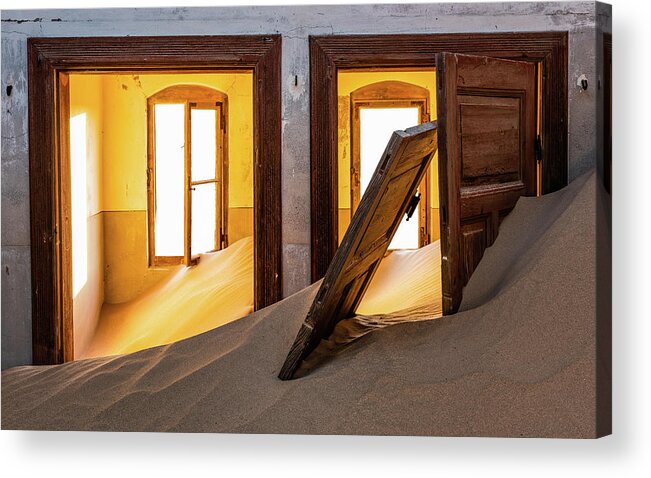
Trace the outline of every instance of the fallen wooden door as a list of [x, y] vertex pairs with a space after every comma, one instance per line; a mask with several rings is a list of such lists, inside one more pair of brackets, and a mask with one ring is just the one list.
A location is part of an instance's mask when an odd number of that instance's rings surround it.
[[337, 322], [353, 315], [386, 251], [418, 187], [437, 148], [437, 127], [435, 121], [401, 131], [394, 132], [379, 162], [372, 179], [355, 213], [340, 245], [328, 269], [311, 307], [280, 372], [279, 379], [291, 379], [302, 360], [317, 346], [321, 339], [329, 336]]
[[437, 118], [439, 134], [439, 164], [443, 311], [447, 315], [456, 312], [461, 302], [462, 290], [482, 257], [485, 249], [495, 241], [500, 223], [522, 195], [535, 195], [536, 176], [535, 169], [535, 101], [536, 87], [535, 67], [533, 63], [447, 53], [437, 54]]

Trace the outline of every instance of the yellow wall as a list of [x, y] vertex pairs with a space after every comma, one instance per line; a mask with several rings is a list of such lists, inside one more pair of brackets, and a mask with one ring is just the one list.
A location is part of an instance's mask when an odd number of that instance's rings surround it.
[[[75, 352], [82, 350], [86, 347], [96, 327], [104, 298], [104, 281], [103, 266], [104, 262], [103, 219], [101, 211], [102, 183], [101, 179], [102, 163], [102, 138], [103, 126], [101, 77], [73, 75], [70, 78], [70, 117], [86, 114], [86, 189], [87, 213], [85, 231], [87, 239], [86, 256], [86, 282], [73, 299], [73, 320]], [[78, 250], [73, 241], [73, 254]], [[72, 197], [73, 201], [79, 199]]]
[[[383, 81], [400, 81], [420, 86], [429, 90], [430, 114], [430, 120], [436, 120], [436, 71], [339, 71], [338, 76], [338, 191], [339, 215], [339, 241], [342, 239], [350, 219], [350, 169], [351, 153], [350, 110], [350, 94], [355, 90], [364, 86]], [[438, 173], [438, 154], [435, 154], [430, 166], [431, 179], [430, 188], [430, 206], [433, 211], [431, 237], [433, 241], [439, 238], [438, 210], [439, 206]]]
[[253, 207], [253, 125], [252, 73], [222, 73], [218, 74], [152, 74], [130, 75], [107, 75], [103, 76], [104, 94], [105, 126], [104, 158], [110, 158], [104, 164], [104, 209], [109, 210], [138, 210], [147, 208], [146, 186], [147, 134], [146, 118], [147, 98], [166, 87], [178, 84], [196, 84], [216, 89], [228, 95], [229, 119], [229, 207]]

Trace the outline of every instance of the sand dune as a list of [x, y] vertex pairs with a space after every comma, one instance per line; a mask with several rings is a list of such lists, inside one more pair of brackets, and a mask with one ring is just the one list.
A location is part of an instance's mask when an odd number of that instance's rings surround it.
[[127, 355], [79, 361], [52, 367], [19, 367], [2, 372], [2, 427], [13, 429], [172, 431], [259, 433], [536, 436], [595, 437], [595, 174], [578, 179], [564, 190], [541, 198], [523, 198], [502, 224], [500, 236], [484, 257], [467, 287], [462, 312], [452, 316], [380, 328], [334, 351], [302, 378], [283, 383], [276, 376], [316, 291], [316, 284], [272, 306], [195, 337]]
[[247, 236], [223, 250], [212, 253], [200, 254], [198, 265], [190, 267], [180, 267], [161, 283], [155, 286], [141, 297], [124, 304], [104, 304], [99, 325], [87, 349], [74, 351], [76, 359], [129, 353], [158, 345], [163, 345], [199, 334], [238, 319], [253, 312], [253, 239]]
[[415, 308], [429, 306], [434, 314], [440, 315], [442, 311], [442, 299], [440, 266], [441, 260], [440, 241], [436, 241], [417, 250], [394, 250], [382, 260], [360, 304], [357, 309], [357, 313], [366, 315], [379, 314], [384, 314], [408, 308]]

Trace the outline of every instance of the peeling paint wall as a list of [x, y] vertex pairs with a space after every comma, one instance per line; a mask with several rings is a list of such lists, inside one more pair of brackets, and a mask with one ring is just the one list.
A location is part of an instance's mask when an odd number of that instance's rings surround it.
[[569, 175], [571, 180], [595, 164], [598, 91], [593, 87], [584, 92], [575, 86], [577, 77], [585, 73], [590, 85], [597, 85], [597, 60], [599, 56], [595, 23], [610, 31], [610, 7], [588, 2], [559, 3], [520, 3], [381, 5], [194, 8], [2, 11], [2, 226], [2, 368], [31, 362], [31, 318], [27, 108], [27, 62], [26, 39], [31, 36], [209, 35], [250, 34], [279, 34], [283, 35], [282, 58], [282, 117], [283, 123], [282, 160], [283, 288], [286, 296], [309, 284], [310, 269], [309, 152], [309, 35], [354, 34], [544, 31], [569, 31]]

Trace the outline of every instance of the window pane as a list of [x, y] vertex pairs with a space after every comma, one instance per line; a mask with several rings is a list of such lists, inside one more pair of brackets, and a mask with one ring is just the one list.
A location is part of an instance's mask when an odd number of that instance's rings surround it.
[[217, 110], [213, 109], [191, 109], [191, 142], [192, 180], [196, 181], [216, 178], [216, 116]]
[[155, 132], [156, 184], [155, 247], [155, 256], [184, 256], [184, 250], [184, 104], [156, 104], [155, 109]]
[[192, 236], [191, 253], [192, 255], [217, 249], [215, 240], [216, 224], [216, 183], [207, 183], [194, 186], [192, 192]]
[[[360, 108], [360, 195], [363, 195], [370, 182], [379, 161], [393, 132], [397, 130], [402, 130], [419, 124], [419, 111], [417, 107], [411, 108]], [[416, 210], [410, 220], [406, 221], [404, 217], [388, 249], [414, 249], [419, 247], [419, 233], [418, 214]]]

